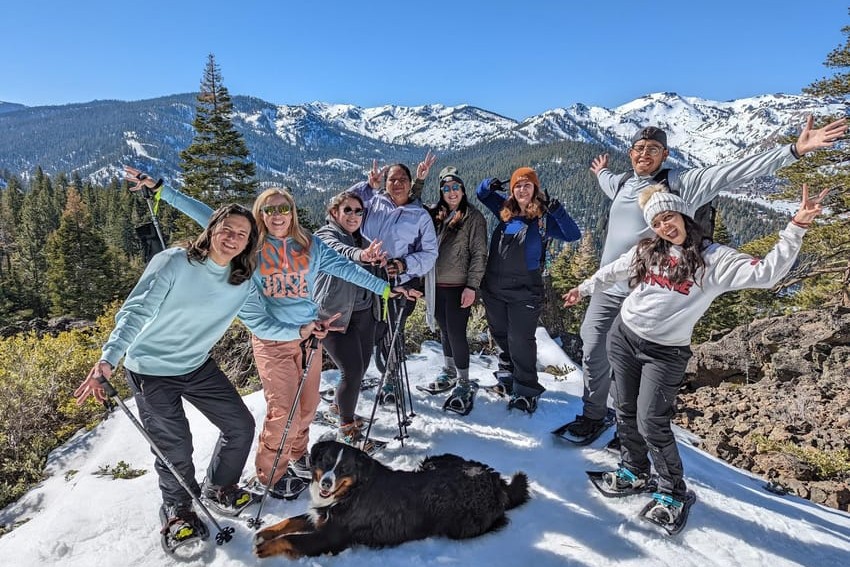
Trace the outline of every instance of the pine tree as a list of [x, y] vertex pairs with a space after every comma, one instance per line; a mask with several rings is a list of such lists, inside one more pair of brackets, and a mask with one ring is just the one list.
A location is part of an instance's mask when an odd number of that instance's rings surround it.
[[107, 251], [107, 247], [98, 230], [92, 225], [90, 215], [76, 188], [71, 187], [67, 192], [67, 201], [59, 227], [48, 239], [46, 248], [47, 256], [47, 287], [53, 314], [92, 318], [98, 315], [105, 304], [116, 296], [113, 280], [112, 260]]
[[731, 241], [731, 237], [724, 220], [722, 213], [718, 210], [715, 217], [715, 223], [713, 241], [725, 245], [730, 245]]
[[[235, 128], [232, 121], [233, 104], [227, 88], [223, 85], [221, 73], [213, 54], [209, 54], [197, 100], [194, 123], [195, 135], [191, 144], [180, 153], [181, 167], [184, 173], [184, 191], [215, 208], [227, 202], [251, 203], [257, 187], [257, 181], [253, 179], [256, 170], [254, 163], [247, 160], [249, 153], [243, 137]], [[181, 234], [186, 235], [186, 226], [179, 222]], [[193, 227], [192, 233], [196, 232], [197, 227]]]
[[[789, 286], [802, 283], [802, 289], [797, 295], [800, 306], [806, 306], [839, 303], [844, 306], [850, 306], [850, 192], [842, 189], [833, 191], [828, 200], [829, 214], [823, 214], [806, 237], [800, 263], [801, 269], [796, 270], [794, 276], [787, 279], [784, 285]], [[785, 196], [798, 199], [800, 188], [804, 182], [809, 184], [810, 194], [816, 194], [824, 188], [844, 188], [850, 185], [850, 145], [844, 142], [831, 149], [814, 152], [790, 167], [781, 170], [777, 174], [791, 181], [793, 188], [791, 193]], [[841, 70], [831, 77], [826, 77], [811, 84], [804, 92], [812, 96], [834, 97], [835, 102], [843, 102], [850, 93], [850, 26], [844, 26], [841, 30], [846, 37], [845, 43], [829, 53], [824, 66]], [[819, 127], [841, 116], [833, 116], [819, 121], [814, 127]]]

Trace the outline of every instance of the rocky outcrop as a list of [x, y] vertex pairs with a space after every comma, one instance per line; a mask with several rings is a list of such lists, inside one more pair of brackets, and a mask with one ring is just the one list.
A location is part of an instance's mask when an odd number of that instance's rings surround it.
[[787, 316], [762, 319], [735, 329], [720, 339], [695, 346], [675, 421], [701, 437], [703, 448], [734, 465], [764, 476], [784, 486], [800, 496], [845, 511], [850, 510], [850, 471], [833, 472], [850, 462], [850, 309], [835, 308], [799, 312]]

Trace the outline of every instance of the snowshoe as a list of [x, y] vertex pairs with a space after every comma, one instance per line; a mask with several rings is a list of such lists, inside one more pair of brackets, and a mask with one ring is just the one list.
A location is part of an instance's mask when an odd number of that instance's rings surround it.
[[616, 415], [613, 409], [609, 408], [605, 418], [598, 420], [594, 420], [586, 418], [582, 415], [577, 416], [574, 421], [566, 423], [551, 432], [558, 438], [567, 441], [579, 446], [585, 446], [590, 444], [594, 441], [616, 422]]
[[335, 399], [336, 387], [330, 387], [319, 392], [320, 398], [324, 401], [328, 403], [333, 403]]
[[499, 384], [481, 386], [480, 389], [488, 393], [501, 398], [506, 398], [510, 396], [510, 393], [504, 384], [498, 383]]
[[364, 446], [362, 433], [356, 438], [340, 434], [338, 431], [329, 431], [320, 436], [318, 441], [325, 441], [334, 440], [348, 444], [362, 450], [371, 456], [387, 446], [390, 441], [371, 438], [367, 441]]
[[688, 491], [684, 501], [680, 501], [665, 493], [654, 493], [651, 500], [640, 513], [640, 517], [664, 529], [668, 535], [678, 534], [684, 528], [688, 518], [690, 508], [696, 500], [695, 492]]
[[[323, 390], [318, 391], [322, 400], [328, 403], [332, 403], [335, 402], [336, 388], [334, 385]], [[364, 377], [361, 381], [360, 388], [361, 392], [375, 387], [381, 382], [379, 377]]]
[[378, 395], [378, 401], [379, 405], [384, 406], [394, 405], [396, 402], [396, 389], [393, 384], [385, 384], [382, 388]]
[[[340, 422], [338, 406], [332, 402], [327, 409], [317, 411], [314, 417], [313, 422], [317, 424], [333, 427], [338, 427]], [[355, 414], [354, 419], [361, 424], [367, 424], [371, 421], [369, 418]]]
[[458, 414], [464, 416], [469, 414], [473, 408], [475, 396], [479, 388], [478, 383], [473, 381], [466, 384], [460, 384], [456, 386], [444, 403], [443, 408], [444, 411], [450, 411]]
[[763, 484], [763, 488], [769, 492], [782, 496], [789, 494], [792, 490], [788, 487], [775, 480], [769, 480]]
[[159, 513], [162, 526], [160, 533], [161, 546], [168, 555], [180, 561], [190, 561], [199, 558], [205, 549], [201, 543], [209, 538], [209, 532], [207, 526], [190, 507], [175, 508], [167, 507], [164, 503], [160, 508]]
[[240, 515], [245, 509], [260, 501], [257, 495], [252, 491], [242, 488], [237, 485], [233, 485], [222, 487], [209, 484], [205, 481], [202, 490], [201, 498], [208, 507], [223, 515], [235, 517]]
[[657, 485], [656, 478], [645, 474], [637, 475], [622, 466], [620, 469], [613, 471], [585, 471], [595, 488], [606, 497], [611, 498], [616, 498], [656, 491]]
[[433, 395], [444, 392], [453, 388], [457, 383], [457, 378], [444, 371], [431, 382], [424, 386], [418, 384], [416, 388], [421, 391]]
[[539, 396], [522, 396], [514, 393], [508, 403], [508, 410], [518, 409], [527, 413], [530, 415], [534, 413], [537, 409]]

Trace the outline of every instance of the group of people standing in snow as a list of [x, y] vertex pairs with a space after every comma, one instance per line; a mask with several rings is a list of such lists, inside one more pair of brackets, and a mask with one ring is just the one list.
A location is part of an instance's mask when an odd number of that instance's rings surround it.
[[[287, 498], [295, 496], [309, 483], [308, 432], [319, 403], [320, 363], [304, 374], [305, 340], [314, 335], [328, 352], [341, 374], [331, 411], [338, 416], [338, 440], [355, 445], [362, 440], [363, 421], [353, 412], [377, 336], [385, 332], [387, 303], [397, 305], [393, 317], [404, 317], [424, 294], [427, 316], [439, 325], [445, 365], [426, 388], [433, 393], [450, 391], [444, 407], [463, 416], [470, 411], [478, 385], [469, 375], [470, 356], [466, 333], [472, 305], [481, 298], [491, 335], [501, 351], [494, 390], [507, 398], [509, 408], [534, 414], [545, 389], [537, 378], [535, 329], [543, 304], [543, 270], [547, 240], [576, 241], [582, 233], [565, 208], [545, 191], [534, 168], [518, 167], [506, 183], [490, 177], [477, 185], [476, 197], [496, 218], [488, 249], [486, 219], [469, 201], [460, 171], [448, 165], [439, 172], [436, 204], [423, 206], [420, 195], [435, 157], [429, 152], [413, 174], [405, 165], [371, 166], [366, 179], [329, 200], [325, 225], [313, 235], [299, 225], [295, 200], [286, 188], [271, 188], [258, 195], [251, 211], [234, 204], [216, 210], [169, 187], [159, 187], [138, 169], [126, 168], [132, 188], [157, 189], [158, 196], [205, 227], [200, 236], [185, 247], [172, 248], [155, 256], [116, 316], [116, 326], [99, 360], [75, 394], [79, 404], [90, 395], [105, 400], [101, 377], [109, 377], [121, 358], [145, 428], [195, 491], [223, 510], [237, 510], [251, 499], [251, 487], [238, 484], [254, 436], [254, 419], [208, 352], [236, 316], [252, 331], [252, 345], [267, 405], [255, 462], [254, 487], [271, 486], [270, 495]], [[761, 262], [713, 241], [693, 219], [694, 211], [724, 190], [771, 173], [845, 136], [845, 119], [814, 130], [811, 117], [794, 143], [729, 163], [696, 169], [669, 169], [662, 184], [656, 180], [669, 151], [665, 131], [655, 127], [641, 128], [631, 140], [632, 172], [611, 173], [605, 153], [593, 160], [590, 169], [612, 203], [600, 270], [563, 297], [565, 307], [591, 297], [582, 327], [584, 387], [582, 412], [566, 428], [577, 438], [593, 438], [605, 428], [609, 393], [615, 410], [621, 462], [608, 480], [611, 490], [633, 490], [653, 484], [672, 518], [688, 497], [681, 463], [670, 426], [676, 392], [683, 382], [693, 326], [718, 294], [737, 289], [772, 286], [788, 272], [827, 192], [812, 197], [804, 185], [800, 207], [770, 253]], [[188, 399], [222, 431], [202, 487], [194, 481], [191, 436], [180, 398]], [[191, 499], [157, 457], [166, 531], [189, 534], [198, 521]], [[286, 426], [288, 431], [280, 468], [271, 469]]]

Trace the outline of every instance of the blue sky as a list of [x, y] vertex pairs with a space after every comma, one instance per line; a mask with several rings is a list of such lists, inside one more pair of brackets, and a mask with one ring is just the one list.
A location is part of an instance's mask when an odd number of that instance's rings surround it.
[[427, 2], [383, 1], [292, 0], [225, 2], [189, 0], [145, 0], [134, 3], [99, 0], [68, 2], [32, 0], [3, 3], [0, 100], [34, 106], [106, 99], [137, 100], [198, 90], [207, 54], [214, 53], [230, 94], [252, 95], [277, 104], [298, 104], [315, 100], [364, 106], [466, 103], [518, 119], [579, 102], [611, 108], [651, 92], [666, 91], [715, 100], [726, 100], [769, 93], [798, 93], [812, 81], [835, 73], [822, 65], [828, 53], [846, 42], [840, 28], [849, 24], [848, 2], [834, 0], [782, 1], [754, 0], [676, 1], [660, 0], [610, 1], [525, 0], [521, 1], [431, 0]]

